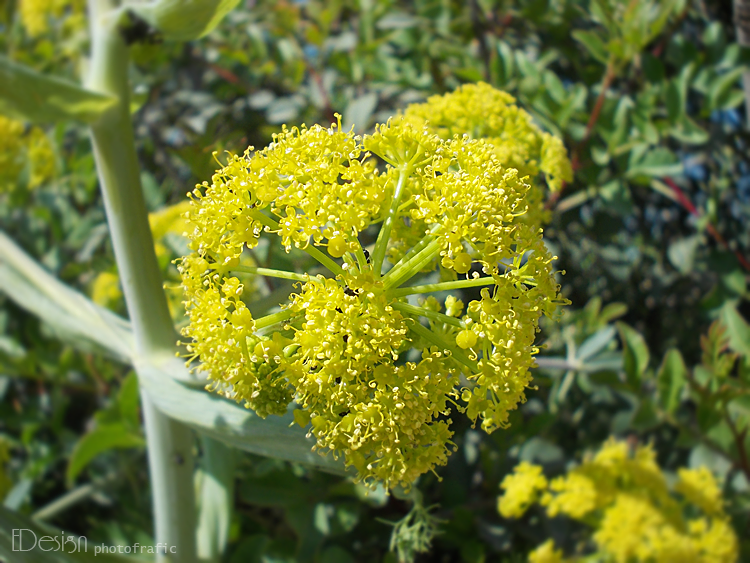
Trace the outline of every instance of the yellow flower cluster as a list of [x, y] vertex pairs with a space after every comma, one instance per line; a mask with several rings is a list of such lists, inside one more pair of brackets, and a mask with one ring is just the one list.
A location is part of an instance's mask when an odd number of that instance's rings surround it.
[[[640, 446], [631, 451], [627, 443], [609, 439], [598, 453], [564, 475], [551, 480], [548, 486], [540, 467], [523, 462], [500, 485], [505, 491], [498, 501], [499, 512], [505, 517], [521, 517], [537, 499], [551, 517], [565, 515], [593, 527], [592, 540], [600, 557], [618, 563], [642, 562], [647, 563], [735, 563], [738, 556], [738, 541], [725, 512], [720, 488], [712, 473], [706, 467], [679, 470], [677, 482], [671, 490], [650, 446]], [[579, 561], [575, 558], [564, 559], [550, 539], [529, 556], [530, 563], [553, 562], [558, 563]]]
[[22, 171], [27, 170], [28, 176], [26, 183], [29, 189], [37, 187], [54, 176], [55, 170], [55, 157], [51, 141], [42, 129], [36, 127], [26, 128], [22, 122], [17, 120], [0, 115], [0, 192], [13, 189], [20, 184]]
[[60, 18], [67, 14], [66, 25], [70, 27], [82, 27], [84, 23], [84, 13], [85, 3], [81, 0], [21, 0], [19, 8], [21, 21], [28, 35], [33, 38], [44, 34], [50, 30], [50, 18]]
[[[232, 157], [211, 179], [196, 188], [188, 217], [191, 254], [178, 261], [190, 324], [184, 330], [191, 359], [198, 357], [214, 381], [213, 388], [254, 409], [261, 416], [284, 413], [296, 399], [295, 420], [316, 436], [318, 447], [344, 457], [364, 481], [409, 486], [419, 475], [446, 463], [452, 444], [449, 415], [453, 406], [489, 431], [507, 426], [508, 412], [523, 400], [537, 350], [534, 341], [540, 315], [553, 315], [561, 302], [540, 227], [522, 219], [527, 210], [528, 179], [501, 162], [492, 143], [460, 137], [445, 139], [403, 118], [396, 118], [362, 138], [335, 126], [283, 130], [266, 149]], [[328, 273], [296, 272], [256, 267], [249, 253], [265, 234], [289, 251], [296, 248], [310, 254]], [[297, 281], [297, 288], [277, 311], [257, 319], [249, 311], [246, 287], [255, 274]], [[453, 296], [441, 304], [433, 297], [420, 301], [416, 295], [481, 286], [481, 298], [465, 305]], [[404, 285], [424, 272], [437, 270], [444, 282]]]
[[554, 541], [550, 539], [531, 552], [529, 556], [529, 563], [564, 563], [565, 561], [562, 550], [555, 547]]
[[410, 121], [421, 127], [426, 124], [432, 131], [444, 139], [466, 134], [471, 138], [484, 139], [493, 145], [497, 157], [504, 166], [517, 170], [520, 177], [528, 176], [531, 188], [527, 197], [529, 208], [526, 219], [535, 224], [546, 217], [543, 209], [544, 191], [537, 181], [539, 174], [544, 174], [548, 188], [553, 192], [560, 191], [564, 182], [572, 181], [573, 171], [564, 146], [560, 139], [542, 131], [533, 123], [531, 115], [515, 105], [516, 100], [510, 94], [498, 90], [485, 83], [481, 82], [476, 84], [467, 84], [448, 95], [431, 97], [424, 103], [410, 105], [403, 115]]
[[508, 518], [522, 516], [538, 499], [539, 493], [547, 489], [548, 483], [540, 466], [535, 466], [525, 461], [516, 466], [513, 473], [506, 476], [501, 485], [506, 492], [498, 501], [498, 510], [502, 516]]

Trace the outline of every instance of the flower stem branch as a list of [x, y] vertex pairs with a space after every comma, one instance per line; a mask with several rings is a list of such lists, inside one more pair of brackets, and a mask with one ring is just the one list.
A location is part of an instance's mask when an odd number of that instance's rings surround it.
[[255, 326], [256, 330], [259, 330], [287, 320], [293, 316], [294, 312], [291, 308], [288, 308], [273, 314], [265, 316], [259, 319], [255, 320]]
[[382, 265], [385, 257], [387, 246], [395, 217], [398, 210], [406, 181], [412, 172], [412, 165], [408, 164], [400, 166], [397, 183], [394, 192], [389, 211], [384, 221], [376, 242], [372, 258], [372, 264], [373, 270], [377, 275], [381, 275]]
[[439, 254], [441, 247], [441, 240], [434, 239], [411, 258], [402, 262], [400, 266], [395, 267], [386, 274], [383, 278], [383, 283], [386, 290], [399, 286], [415, 275]]
[[[305, 247], [299, 249], [305, 252], [315, 259], [322, 265], [331, 271], [334, 275], [340, 275], [344, 273], [344, 271], [333, 259], [326, 255], [314, 246], [309, 244]], [[249, 213], [251, 214], [249, 215], [270, 229], [276, 231], [280, 230], [280, 226], [278, 222], [258, 211]]]
[[237, 265], [239, 266], [225, 267], [215, 267], [218, 271], [223, 269], [236, 272], [247, 273], [264, 276], [303, 282], [316, 281], [316, 278], [312, 277], [308, 274], [300, 274], [283, 270], [271, 269], [267, 268]]
[[417, 294], [431, 293], [434, 292], [492, 285], [495, 283], [495, 278], [488, 276], [465, 280], [460, 280], [415, 286], [402, 287], [389, 292], [389, 296], [396, 298]]
[[454, 359], [469, 370], [469, 373], [477, 373], [477, 366], [464, 354], [457, 347], [447, 343], [445, 340], [421, 324], [418, 319], [412, 319], [415, 321], [409, 325], [410, 330], [441, 349], [449, 351]]
[[391, 305], [394, 309], [412, 316], [420, 316], [439, 322], [462, 328], [466, 327], [465, 323], [459, 319], [446, 315], [442, 313], [400, 302], [393, 302]]

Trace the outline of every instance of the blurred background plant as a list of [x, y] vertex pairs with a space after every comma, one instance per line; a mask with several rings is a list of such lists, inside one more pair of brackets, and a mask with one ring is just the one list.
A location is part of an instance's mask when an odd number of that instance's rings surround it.
[[[750, 343], [748, 277], [750, 270], [750, 137], [741, 81], [750, 53], [738, 44], [731, 2], [580, 0], [277, 1], [262, 0], [240, 4], [205, 38], [182, 43], [149, 35], [133, 42], [131, 107], [145, 196], [175, 322], [182, 323], [173, 258], [185, 253], [180, 214], [186, 192], [215, 171], [212, 151], [242, 152], [248, 145], [265, 146], [282, 123], [330, 123], [340, 111], [346, 125], [363, 132], [412, 103], [480, 79], [511, 93], [544, 129], [565, 139], [576, 176], [546, 203], [551, 219], [544, 238], [557, 256], [564, 293], [572, 302], [561, 323], [545, 325], [539, 339], [545, 344], [528, 402], [511, 416], [511, 429], [488, 436], [460, 421], [456, 427], [457, 452], [438, 477], [427, 475], [418, 483], [419, 499], [388, 497], [301, 464], [237, 453], [235, 500], [224, 561], [305, 562], [394, 561], [414, 556], [420, 561], [520, 561], [552, 537], [571, 556], [577, 546], [570, 521], [531, 514], [519, 520], [497, 514], [498, 486], [521, 460], [543, 466], [546, 476], [563, 475], [613, 435], [637, 445], [650, 444], [668, 481], [683, 468], [708, 467], [723, 488], [727, 515], [739, 539], [740, 561], [750, 558]], [[150, 497], [136, 391], [130, 369], [60, 336], [3, 295], [0, 285], [0, 462], [5, 506], [107, 544], [151, 543]], [[0, 226], [53, 274], [118, 314], [125, 314], [86, 127], [72, 123], [33, 126], [11, 117], [0, 117]], [[2, 2], [0, 43], [9, 59], [76, 80], [88, 67], [84, 6], [79, 2]], [[283, 270], [290, 256], [260, 248], [258, 259]], [[279, 288], [258, 283], [258, 296], [270, 296]], [[0, 259], [0, 280], [9, 269]]]

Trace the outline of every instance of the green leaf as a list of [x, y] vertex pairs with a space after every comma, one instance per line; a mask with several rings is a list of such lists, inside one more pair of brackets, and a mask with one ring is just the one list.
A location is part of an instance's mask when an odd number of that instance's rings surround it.
[[735, 352], [750, 360], [750, 326], [746, 320], [741, 316], [733, 306], [727, 305], [721, 310], [721, 319], [727, 330], [727, 334], [729, 341], [729, 347]]
[[239, 0], [159, 0], [154, 2], [129, 4], [128, 9], [147, 22], [161, 33], [164, 38], [172, 40], [187, 41], [202, 37], [212, 31], [227, 14], [239, 4]]
[[609, 61], [610, 56], [603, 40], [594, 32], [580, 30], [572, 31], [572, 36], [583, 45], [588, 52], [597, 60], [605, 64]]
[[[675, 154], [667, 148], [657, 148], [646, 152], [642, 159], [635, 162], [631, 162], [625, 176], [631, 179], [671, 176], [680, 175], [683, 171], [683, 164], [679, 162]], [[635, 157], [635, 153], [631, 153]]]
[[633, 389], [637, 389], [648, 365], [649, 359], [649, 350], [642, 336], [634, 329], [621, 321], [616, 324], [623, 346], [623, 365], [627, 378], [628, 383]]
[[732, 88], [739, 85], [739, 81], [746, 68], [743, 66], [735, 68], [728, 72], [720, 76], [716, 80], [711, 83], [708, 95], [708, 100], [709, 110], [717, 109], [726, 104], [731, 94]]
[[623, 303], [616, 302], [607, 304], [601, 311], [598, 318], [600, 323], [605, 324], [610, 322], [626, 314], [627, 312], [627, 306]]
[[666, 412], [670, 414], [674, 413], [679, 404], [681, 394], [685, 384], [687, 373], [687, 369], [681, 354], [677, 349], [670, 349], [665, 356], [657, 374], [657, 385], [659, 406]]
[[669, 134], [679, 141], [686, 144], [697, 145], [706, 143], [709, 139], [709, 135], [707, 131], [697, 124], [687, 116], [682, 116], [675, 126], [669, 129]]
[[77, 84], [61, 78], [45, 75], [25, 66], [14, 62], [0, 55], [0, 113], [4, 113], [16, 118], [23, 119], [36, 123], [54, 122], [72, 119], [88, 123], [95, 122], [103, 113], [117, 102], [116, 98], [87, 90]]
[[94, 304], [84, 296], [61, 283], [31, 258], [0, 230], [0, 292], [4, 292], [21, 307], [38, 316], [52, 327], [61, 339], [71, 342], [86, 351], [104, 351], [110, 356], [121, 361], [129, 361], [133, 353], [134, 343], [129, 323], [111, 312]]
[[745, 93], [743, 89], [735, 88], [728, 93], [727, 95], [722, 97], [717, 103], [716, 109], [721, 110], [726, 110], [733, 109], [742, 104], [745, 100]]
[[499, 55], [498, 60], [501, 65], [501, 70], [499, 78], [501, 84], [506, 84], [513, 78], [515, 70], [515, 65], [513, 51], [511, 47], [504, 41], [500, 40], [497, 45], [498, 55]]
[[665, 103], [667, 110], [668, 118], [670, 123], [675, 123], [685, 112], [685, 101], [681, 94], [679, 85], [676, 80], [671, 80], [667, 85], [665, 91]]
[[676, 269], [685, 276], [692, 271], [695, 260], [695, 255], [700, 243], [701, 235], [694, 235], [678, 239], [669, 245], [667, 252], [669, 260]]
[[584, 361], [595, 355], [607, 346], [611, 342], [615, 335], [615, 327], [607, 326], [598, 331], [583, 342], [577, 351], [577, 358]]
[[101, 425], [86, 434], [76, 443], [70, 458], [66, 474], [67, 480], [72, 483], [78, 475], [95, 457], [107, 451], [118, 448], [123, 449], [141, 447], [145, 445], [144, 439], [138, 434], [134, 433], [131, 429], [120, 423]]
[[135, 360], [135, 367], [140, 383], [160, 410], [168, 416], [185, 424], [204, 434], [232, 446], [263, 456], [303, 463], [331, 473], [344, 474], [343, 462], [332, 459], [331, 455], [324, 456], [312, 451], [316, 440], [306, 437], [306, 431], [293, 424], [293, 405], [284, 417], [272, 416], [262, 419], [250, 410], [234, 402], [201, 389], [187, 387], [176, 380], [189, 377], [178, 373], [188, 371], [181, 359], [169, 357]]
[[[0, 560], [10, 563], [134, 563], [148, 561], [142, 558], [111, 554], [98, 548], [102, 546], [90, 544], [87, 539], [67, 533], [61, 532], [59, 528], [53, 528], [43, 525], [0, 505]], [[46, 539], [40, 547], [38, 540], [46, 536], [57, 539], [61, 548], [57, 550], [55, 542]], [[37, 545], [30, 549], [34, 543], [34, 537]]]
[[639, 431], [647, 431], [654, 428], [659, 424], [659, 420], [653, 402], [650, 398], [645, 398], [639, 404], [630, 422], [632, 428]]
[[[188, 371], [183, 361], [171, 356], [159, 360], [133, 359], [133, 338], [129, 324], [110, 312], [94, 304], [90, 300], [61, 283], [30, 258], [0, 231], [0, 289], [21, 307], [33, 313], [68, 338], [72, 332], [85, 337], [74, 343], [84, 347], [91, 342], [96, 342], [123, 361], [134, 362], [141, 386], [145, 388], [157, 406], [166, 414], [224, 443], [259, 455], [312, 465], [330, 473], [344, 474], [344, 465], [330, 456], [324, 457], [310, 450], [316, 441], [305, 436], [305, 430], [288, 427], [293, 422], [292, 407], [285, 417], [271, 416], [264, 420], [242, 406], [203, 389], [204, 382]], [[200, 385], [199, 389], [189, 388], [176, 380]]]

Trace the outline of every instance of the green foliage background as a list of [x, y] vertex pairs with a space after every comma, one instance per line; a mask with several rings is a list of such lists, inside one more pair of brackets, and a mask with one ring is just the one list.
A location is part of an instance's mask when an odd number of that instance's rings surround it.
[[[547, 345], [526, 404], [513, 415], [511, 428], [489, 436], [461, 421], [455, 422], [457, 450], [439, 476], [427, 475], [417, 484], [425, 503], [442, 522], [431, 552], [418, 561], [522, 561], [528, 551], [549, 537], [570, 550], [581, 535], [571, 524], [534, 515], [518, 521], [503, 520], [495, 510], [499, 483], [520, 459], [543, 464], [549, 474], [559, 473], [611, 435], [654, 444], [665, 469], [705, 464], [721, 476], [744, 556], [750, 560], [750, 344], [748, 276], [750, 253], [750, 143], [740, 78], [750, 62], [750, 52], [736, 43], [730, 2], [636, 2], [638, 9], [611, 15], [603, 0], [557, 0], [279, 1], [243, 2], [205, 38], [187, 43], [142, 41], [134, 46], [133, 116], [147, 202], [152, 212], [182, 201], [193, 185], [210, 177], [216, 166], [212, 153], [265, 146], [282, 124], [331, 123], [336, 112], [362, 132], [410, 103], [480, 79], [513, 94], [544, 128], [562, 137], [573, 158], [576, 179], [548, 203], [552, 216], [544, 238], [559, 257], [560, 282], [572, 303], [560, 324], [546, 324], [540, 338]], [[107, 544], [151, 543], [150, 499], [135, 379], [127, 367], [57, 340], [57, 335], [4, 297], [0, 288], [0, 455], [7, 478], [1, 484], [5, 506], [31, 515], [75, 487], [88, 487], [79, 502], [47, 516], [50, 523]], [[407, 515], [410, 504], [301, 465], [237, 453], [235, 507], [226, 562], [396, 561], [389, 548], [392, 525]], [[116, 273], [86, 129], [70, 123], [45, 128], [54, 145], [56, 175], [32, 190], [27, 167], [0, 197], [0, 226], [58, 277], [90, 295], [102, 273]], [[2, 3], [1, 46], [10, 59], [76, 79], [86, 66], [87, 32], [73, 26], [74, 13], [51, 19], [48, 32], [32, 38], [25, 30], [16, 2]], [[177, 233], [164, 234], [160, 257], [168, 287], [177, 275], [169, 259], [184, 252], [185, 243]], [[99, 300], [122, 315], [125, 307], [115, 287]], [[291, 259], [283, 255], [262, 257], [277, 266]]]

